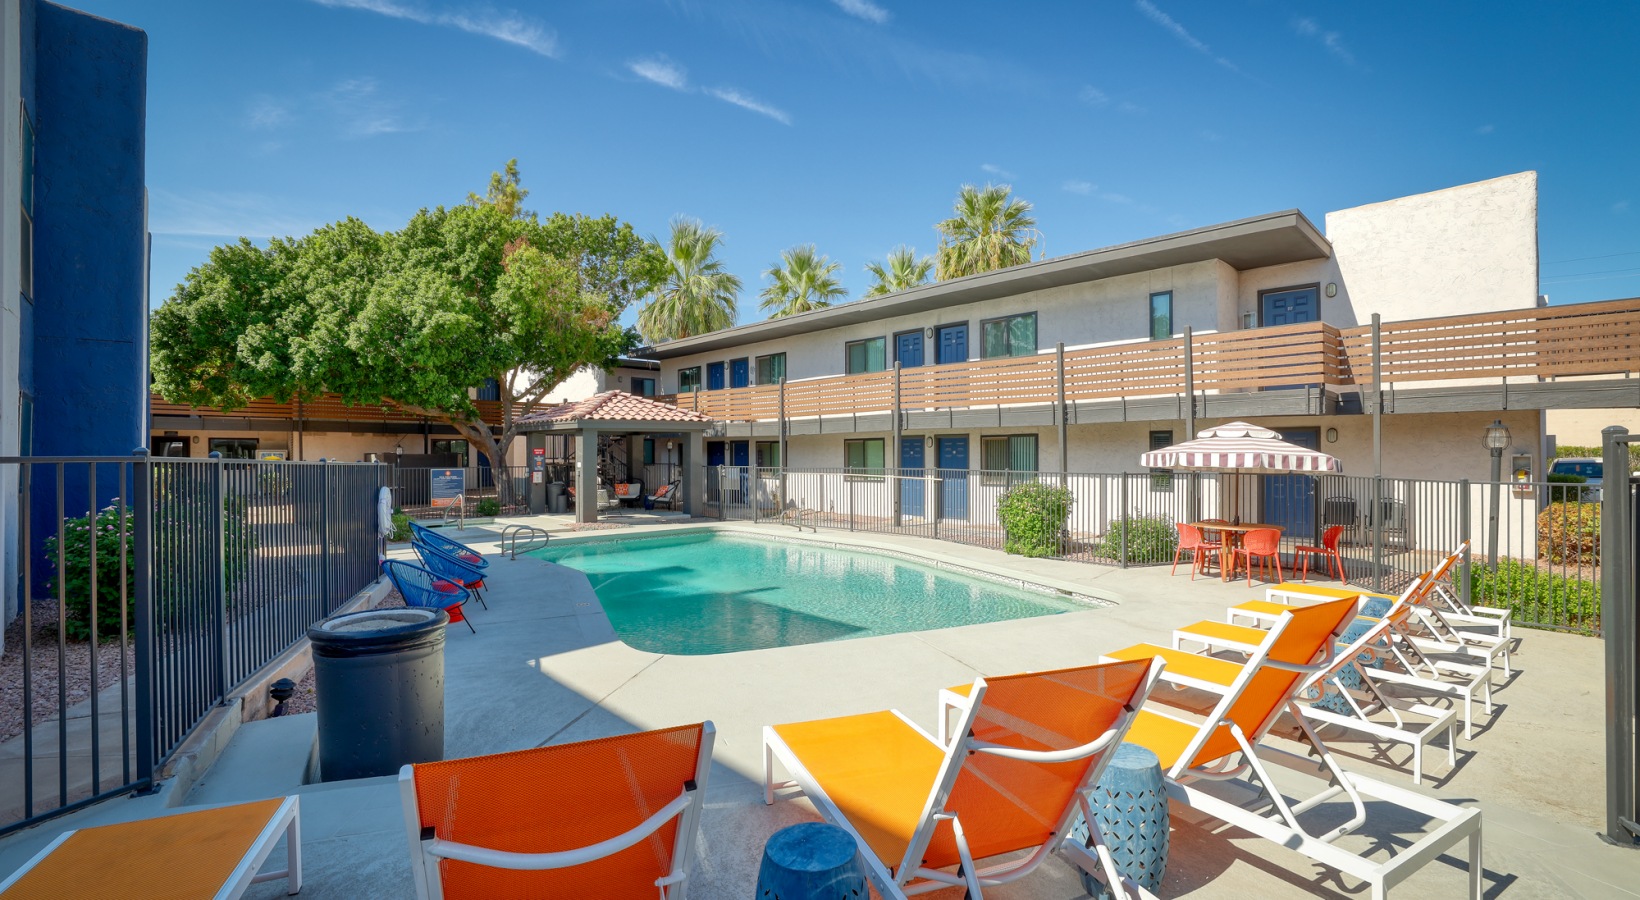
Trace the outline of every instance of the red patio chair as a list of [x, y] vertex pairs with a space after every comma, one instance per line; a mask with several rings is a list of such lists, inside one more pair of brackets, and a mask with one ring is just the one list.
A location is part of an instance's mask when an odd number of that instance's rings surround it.
[[1340, 540], [1345, 527], [1341, 525], [1334, 525], [1327, 528], [1324, 533], [1321, 546], [1297, 546], [1294, 554], [1302, 558], [1301, 569], [1301, 581], [1307, 581], [1307, 574], [1312, 557], [1319, 555], [1329, 561], [1327, 572], [1335, 575], [1342, 584], [1347, 581], [1339, 547]]
[[1239, 566], [1245, 558], [1248, 574], [1248, 586], [1252, 584], [1254, 559], [1259, 560], [1260, 578], [1267, 577], [1269, 562], [1273, 561], [1278, 582], [1284, 580], [1279, 555], [1280, 531], [1276, 529], [1256, 529], [1246, 533], [1240, 546], [1235, 549], [1235, 566]]
[[1201, 529], [1191, 525], [1182, 523], [1177, 526], [1180, 538], [1170, 574], [1176, 574], [1177, 564], [1182, 554], [1188, 551], [1192, 553], [1191, 567], [1191, 580], [1198, 571], [1204, 571], [1209, 558], [1214, 557], [1222, 551], [1222, 543], [1205, 538]]

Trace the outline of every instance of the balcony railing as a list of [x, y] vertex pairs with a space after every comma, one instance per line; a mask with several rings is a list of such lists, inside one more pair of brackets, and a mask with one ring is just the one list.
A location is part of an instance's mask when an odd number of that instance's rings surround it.
[[[1011, 358], [902, 369], [897, 380], [893, 371], [805, 379], [779, 384], [656, 397], [726, 421], [739, 422], [887, 412], [892, 410], [991, 407], [1178, 395], [1186, 393], [1229, 393], [1304, 386], [1371, 387], [1375, 375], [1373, 325], [1344, 328], [1317, 322], [1156, 341], [1125, 342]], [[1615, 374], [1640, 370], [1640, 298], [1384, 323], [1379, 324], [1377, 367], [1384, 383]]]
[[[314, 421], [336, 421], [362, 423], [420, 423], [422, 417], [388, 406], [376, 404], [349, 405], [336, 395], [328, 394], [313, 400], [281, 402], [266, 397], [252, 400], [247, 406], [229, 411], [171, 403], [154, 393], [151, 397], [151, 415], [156, 416], [204, 416], [262, 420], [292, 421], [298, 418]], [[496, 401], [475, 400], [475, 405], [486, 423], [499, 426], [502, 420], [501, 403]]]

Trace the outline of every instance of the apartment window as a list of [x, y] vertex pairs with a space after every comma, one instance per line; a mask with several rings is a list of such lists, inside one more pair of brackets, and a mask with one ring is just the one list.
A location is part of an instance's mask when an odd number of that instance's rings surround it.
[[500, 401], [500, 390], [498, 381], [495, 379], [485, 379], [484, 383], [475, 391], [475, 399], [481, 401]]
[[1037, 327], [1035, 312], [989, 320], [982, 323], [983, 337], [983, 358], [1013, 357], [1034, 354], [1037, 348]]
[[869, 339], [849, 342], [845, 344], [846, 356], [846, 373], [851, 374], [885, 371], [886, 367], [886, 338], [878, 337]]
[[786, 353], [776, 353], [756, 358], [756, 374], [757, 384], [764, 385], [783, 383], [786, 378]]
[[1031, 476], [1016, 475], [1012, 473], [1035, 473], [1038, 468], [1038, 439], [1036, 435], [1013, 435], [1005, 436], [983, 437], [981, 441], [983, 474], [982, 483], [988, 485], [1011, 485], [1026, 480]]
[[885, 440], [881, 438], [845, 440], [845, 467], [848, 471], [846, 476], [847, 480], [880, 480], [884, 470], [885, 460]]
[[[1173, 492], [1173, 469], [1150, 469], [1151, 477], [1151, 492], [1168, 493]], [[1154, 430], [1149, 432], [1149, 449], [1153, 451], [1163, 449], [1174, 443], [1173, 430]]]
[[432, 440], [431, 445], [431, 452], [436, 455], [454, 455], [457, 459], [456, 465], [464, 468], [469, 465], [468, 444], [465, 440], [456, 439], [452, 440]]
[[630, 393], [640, 396], [647, 397], [653, 397], [656, 393], [656, 379], [652, 377], [633, 377], [631, 380], [631, 389]]
[[219, 452], [224, 459], [255, 459], [258, 443], [258, 439], [228, 438], [212, 438], [209, 442], [209, 452]]
[[642, 444], [642, 451], [643, 465], [647, 466], [651, 466], [655, 464], [655, 440], [652, 438], [644, 438]]
[[689, 393], [699, 391], [701, 384], [701, 367], [697, 366], [679, 370], [679, 393]]
[[780, 445], [778, 441], [760, 441], [755, 444], [755, 465], [760, 468], [777, 468], [781, 466], [780, 451]]
[[1171, 337], [1173, 333], [1172, 311], [1173, 295], [1171, 291], [1150, 293], [1150, 335], [1153, 340], [1165, 340]]

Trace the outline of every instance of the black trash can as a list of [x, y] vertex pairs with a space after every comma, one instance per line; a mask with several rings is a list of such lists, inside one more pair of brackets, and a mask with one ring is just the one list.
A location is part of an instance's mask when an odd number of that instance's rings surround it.
[[547, 507], [549, 513], [561, 515], [567, 513], [566, 484], [561, 482], [552, 482], [547, 485]]
[[444, 641], [448, 615], [440, 609], [399, 608], [363, 611], [333, 617], [311, 626], [307, 634], [312, 644], [317, 697], [320, 781], [331, 781], [396, 774], [402, 765], [444, 759]]

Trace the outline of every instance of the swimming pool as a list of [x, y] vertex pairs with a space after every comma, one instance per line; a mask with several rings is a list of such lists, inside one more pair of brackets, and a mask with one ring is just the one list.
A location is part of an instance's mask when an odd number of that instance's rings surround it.
[[1090, 609], [1094, 606], [1045, 589], [1036, 590], [919, 563], [908, 558], [839, 548], [834, 545], [707, 532], [689, 532], [664, 536], [555, 543], [532, 555], [585, 572], [617, 634], [631, 647], [655, 653], [690, 655], [714, 654], [983, 623]]

